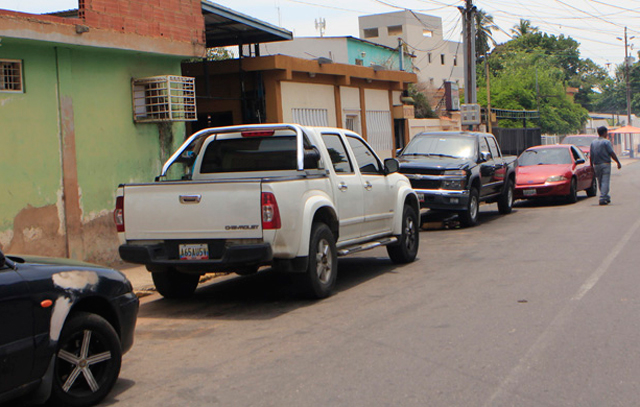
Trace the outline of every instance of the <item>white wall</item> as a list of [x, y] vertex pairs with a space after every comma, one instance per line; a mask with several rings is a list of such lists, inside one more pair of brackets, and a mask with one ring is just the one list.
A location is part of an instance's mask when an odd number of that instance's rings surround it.
[[320, 57], [324, 57], [332, 59], [336, 63], [341, 63], [348, 64], [349, 62], [347, 39], [342, 37], [340, 38], [323, 38], [312, 37], [308, 38], [296, 38], [290, 41], [275, 42], [260, 44], [260, 49], [261, 55], [274, 55], [281, 54], [306, 59], [316, 59]]
[[338, 127], [335, 111], [335, 104], [334, 87], [331, 85], [326, 85], [302, 83], [290, 82], [281, 82], [281, 88], [283, 115], [283, 120], [287, 123], [293, 122], [292, 108], [319, 109], [326, 109], [328, 118], [328, 126], [334, 127]]

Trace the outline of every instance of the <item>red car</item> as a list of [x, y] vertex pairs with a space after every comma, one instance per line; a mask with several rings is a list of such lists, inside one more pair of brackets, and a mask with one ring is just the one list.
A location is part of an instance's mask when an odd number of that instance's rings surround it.
[[595, 196], [597, 192], [596, 180], [592, 169], [587, 159], [580, 149], [573, 145], [548, 145], [531, 147], [524, 151], [519, 157], [516, 172], [516, 181], [515, 198], [522, 199], [555, 196], [565, 197], [568, 202], [573, 203], [577, 201], [577, 192], [585, 190], [589, 197]]
[[561, 144], [574, 145], [578, 147], [585, 155], [588, 159], [590, 152], [590, 148], [591, 142], [599, 137], [596, 135], [592, 135], [582, 134], [580, 135], [571, 135], [567, 136], [562, 140]]

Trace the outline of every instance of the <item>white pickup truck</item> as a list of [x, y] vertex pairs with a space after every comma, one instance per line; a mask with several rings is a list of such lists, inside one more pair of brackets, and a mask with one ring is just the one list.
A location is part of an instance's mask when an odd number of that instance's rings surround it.
[[398, 172], [398, 162], [394, 159], [381, 160], [360, 136], [348, 130], [333, 128], [306, 127], [290, 124], [266, 124], [204, 129], [192, 135], [168, 160], [154, 183], [122, 185], [118, 187], [114, 215], [121, 244], [119, 251], [122, 260], [146, 265], [159, 292], [165, 297], [178, 298], [192, 295], [202, 274], [219, 271], [233, 271], [243, 275], [257, 272], [260, 266], [269, 265], [281, 271], [300, 273], [303, 286], [312, 297], [321, 298], [330, 295], [336, 280], [338, 256], [385, 245], [392, 262], [405, 263], [415, 260], [419, 242], [419, 205], [417, 197], [406, 177]]

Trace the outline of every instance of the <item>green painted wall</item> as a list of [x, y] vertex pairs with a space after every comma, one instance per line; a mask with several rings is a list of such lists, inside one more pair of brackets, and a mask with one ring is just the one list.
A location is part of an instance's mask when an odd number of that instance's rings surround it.
[[2, 155], [0, 162], [2, 193], [0, 200], [0, 233], [12, 227], [14, 218], [19, 211], [28, 205], [38, 207], [55, 204], [58, 198], [57, 194], [61, 187], [61, 166], [59, 148], [58, 115], [56, 85], [55, 55], [53, 47], [32, 45], [27, 47], [24, 43], [15, 43], [3, 38], [0, 54], [0, 59], [14, 59], [23, 60], [24, 86], [25, 93], [16, 93], [0, 92], [0, 135]]
[[[366, 43], [356, 40], [348, 39], [347, 43], [348, 49], [349, 64], [355, 64], [356, 59], [363, 59], [363, 66], [369, 66], [372, 64], [387, 66], [391, 69], [398, 70], [399, 68], [399, 53], [384, 47]], [[411, 64], [411, 57], [405, 54], [404, 60], [404, 70], [408, 72], [412, 72], [413, 68]], [[365, 53], [364, 60], [361, 52]]]
[[[7, 232], [12, 229], [15, 216], [29, 205], [37, 208], [56, 204], [62, 191], [62, 172], [60, 138], [59, 95], [72, 98], [78, 181], [81, 196], [80, 203], [85, 222], [114, 209], [116, 186], [121, 183], [151, 181], [159, 174], [162, 163], [160, 159], [159, 129], [157, 124], [137, 124], [133, 122], [131, 79], [159, 75], [180, 75], [182, 58], [86, 47], [61, 46], [57, 44], [4, 38], [0, 47], [0, 59], [16, 59], [24, 61], [24, 93], [0, 93], [0, 137], [3, 155], [0, 164], [3, 192], [0, 202], [0, 243], [7, 244]], [[180, 145], [185, 135], [185, 123], [173, 123], [174, 147]]]
[[[133, 122], [131, 79], [166, 74], [180, 74], [180, 59], [109, 51], [87, 50], [74, 50], [71, 54], [72, 63], [73, 93], [79, 185], [82, 193], [81, 204], [85, 218], [104, 209], [113, 210], [117, 184], [135, 181], [152, 181], [161, 168], [158, 124], [137, 124]], [[184, 138], [184, 123], [175, 123], [173, 127], [174, 143], [179, 145]]]

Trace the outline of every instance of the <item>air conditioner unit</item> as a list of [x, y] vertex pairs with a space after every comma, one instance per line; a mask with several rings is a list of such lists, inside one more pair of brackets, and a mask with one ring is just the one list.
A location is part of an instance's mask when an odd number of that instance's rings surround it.
[[197, 121], [196, 111], [195, 78], [169, 75], [144, 78], [132, 79], [133, 108], [134, 122], [140, 123], [184, 121]]

